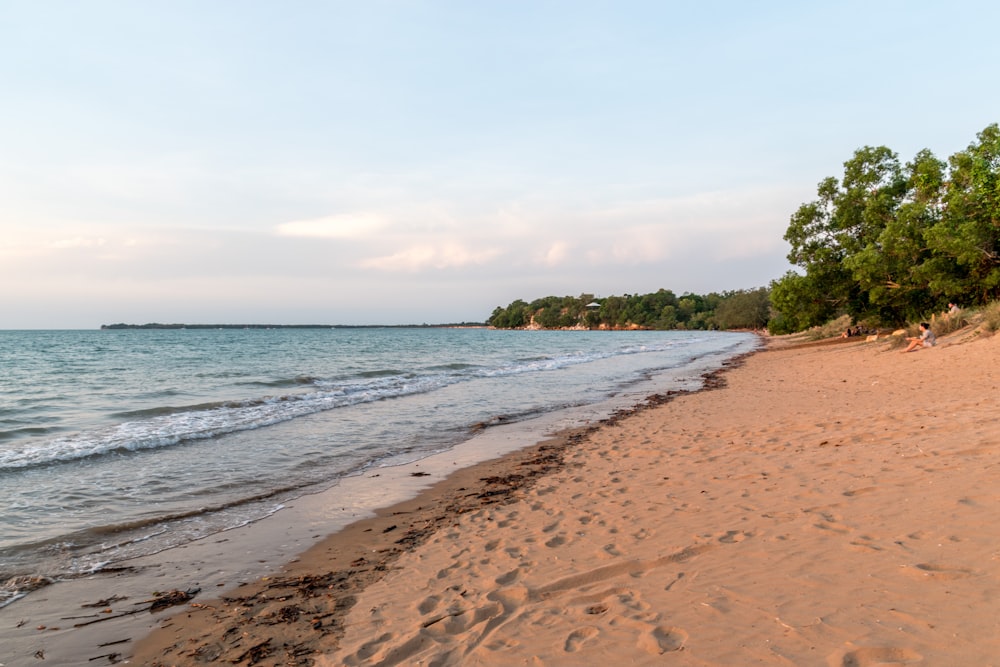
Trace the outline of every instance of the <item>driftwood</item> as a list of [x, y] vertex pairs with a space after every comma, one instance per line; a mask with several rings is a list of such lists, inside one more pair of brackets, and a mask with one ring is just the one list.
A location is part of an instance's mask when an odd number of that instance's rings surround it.
[[83, 627], [97, 623], [136, 614], [149, 609], [147, 608], [141, 608], [117, 614], [104, 616], [95, 620], [73, 624], [75, 628]]
[[[86, 626], [147, 611], [151, 613], [189, 601], [202, 589], [193, 588], [186, 591], [174, 590], [164, 593], [158, 593], [152, 598], [135, 604], [148, 604], [149, 606], [135, 609], [117, 614], [111, 614], [94, 620], [73, 624], [77, 628]], [[127, 599], [123, 597], [113, 596], [96, 603], [81, 605], [87, 607], [105, 606], [107, 602]]]
[[131, 638], [124, 639], [98, 644], [98, 647], [106, 647], [125, 643], [131, 640]]
[[128, 599], [127, 596], [112, 595], [111, 597], [100, 600], [96, 602], [81, 605], [81, 607], [86, 608], [109, 607], [112, 603]]

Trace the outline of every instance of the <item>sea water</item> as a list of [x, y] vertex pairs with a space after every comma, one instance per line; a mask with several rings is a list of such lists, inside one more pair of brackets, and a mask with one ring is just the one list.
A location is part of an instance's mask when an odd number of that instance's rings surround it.
[[222, 329], [51, 331], [0, 331], [0, 607], [18, 597], [24, 577], [68, 578], [82, 576], [130, 558], [150, 554], [257, 520], [279, 511], [284, 502], [375, 466], [411, 461], [456, 446], [484, 427], [526, 420], [576, 406], [600, 404], [635, 387], [695, 388], [703, 370], [758, 346], [751, 334], [711, 332], [508, 331], [422, 327], [412, 328]]

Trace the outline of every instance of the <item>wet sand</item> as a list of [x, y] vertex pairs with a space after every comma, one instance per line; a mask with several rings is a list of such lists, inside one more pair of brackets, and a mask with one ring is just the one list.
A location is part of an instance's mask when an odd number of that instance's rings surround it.
[[678, 395], [493, 461], [460, 470], [415, 498], [345, 528], [303, 553], [283, 570], [215, 600], [202, 593], [136, 646], [129, 663], [147, 665], [567, 665], [615, 663], [645, 665], [813, 664], [834, 666], [996, 664], [1000, 649], [1000, 543], [995, 534], [1000, 521], [1000, 438], [996, 415], [1000, 339], [957, 332], [933, 349], [903, 355], [880, 342], [838, 341], [822, 345], [774, 345], [716, 376], [711, 390]]

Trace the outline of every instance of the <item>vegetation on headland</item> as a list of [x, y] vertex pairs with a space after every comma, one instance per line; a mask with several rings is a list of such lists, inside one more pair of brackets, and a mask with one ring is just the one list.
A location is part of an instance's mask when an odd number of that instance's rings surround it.
[[898, 327], [945, 311], [950, 301], [982, 314], [988, 326], [995, 308], [987, 305], [1000, 298], [1000, 125], [991, 124], [967, 148], [942, 161], [925, 148], [904, 166], [896, 153], [884, 146], [859, 148], [845, 164], [843, 178], [828, 177], [818, 184], [816, 200], [802, 205], [791, 217], [784, 239], [792, 246], [787, 258], [796, 268], [764, 288], [678, 297], [664, 288], [652, 294], [615, 296], [597, 299], [587, 293], [577, 297], [544, 297], [530, 303], [520, 300], [494, 310], [487, 323], [498, 328], [662, 329], [705, 329], [764, 328], [776, 334], [797, 332], [839, 319], [869, 328]]
[[541, 298], [528, 303], [519, 299], [504, 307], [497, 307], [487, 321], [489, 325], [500, 328], [581, 329], [760, 329], [766, 325], [770, 316], [769, 293], [766, 288], [703, 295], [687, 294], [678, 297], [670, 290], [661, 289], [652, 294], [615, 296], [597, 299], [591, 294], [559, 297], [551, 296]]

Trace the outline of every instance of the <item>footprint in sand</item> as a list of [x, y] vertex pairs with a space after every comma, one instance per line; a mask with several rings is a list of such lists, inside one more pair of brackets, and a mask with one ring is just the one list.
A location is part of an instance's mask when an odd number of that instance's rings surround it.
[[418, 610], [421, 615], [425, 615], [436, 609], [440, 601], [440, 597], [436, 595], [431, 595], [420, 603]]
[[842, 667], [874, 667], [880, 665], [903, 665], [922, 661], [923, 656], [909, 649], [890, 647], [865, 647], [847, 653], [842, 660]]
[[376, 654], [381, 649], [382, 645], [391, 640], [394, 635], [390, 633], [385, 633], [377, 638], [362, 644], [356, 653], [356, 656], [362, 660], [366, 660]]
[[951, 580], [968, 577], [976, 574], [972, 570], [965, 568], [951, 567], [926, 563], [919, 563], [910, 568], [904, 568], [906, 573], [918, 578], [936, 580]]
[[651, 654], [658, 655], [669, 652], [682, 650], [689, 637], [687, 632], [679, 628], [671, 626], [659, 626], [653, 629], [651, 633], [641, 636], [639, 642], [639, 647]]
[[748, 536], [748, 534], [742, 531], [736, 530], [728, 530], [726, 534], [720, 537], [719, 541], [723, 543], [736, 543], [744, 541]]
[[560, 518], [556, 520], [548, 525], [547, 525], [542, 528], [542, 532], [547, 533], [554, 532], [559, 529], [561, 522]]
[[552, 538], [545, 542], [545, 546], [552, 548], [561, 546], [566, 543], [565, 537], [561, 534]]
[[518, 580], [521, 575], [521, 571], [520, 568], [516, 568], [508, 572], [499, 576], [495, 580], [496, 583], [502, 586], [506, 586], [511, 584]]
[[829, 521], [822, 521], [812, 524], [818, 529], [836, 533], [845, 534], [852, 532], [850, 528], [841, 524]]
[[850, 545], [858, 551], [869, 552], [876, 552], [883, 551], [883, 548], [875, 544], [874, 542], [876, 538], [866, 535], [862, 535], [857, 539], [850, 542]]
[[581, 649], [587, 643], [594, 639], [599, 633], [599, 629], [589, 626], [572, 631], [565, 642], [564, 650], [567, 652], [575, 652]]
[[431, 637], [440, 638], [444, 636], [454, 637], [468, 632], [473, 628], [500, 616], [505, 612], [502, 603], [494, 601], [479, 607], [450, 613], [433, 622], [423, 624], [422, 632]]

